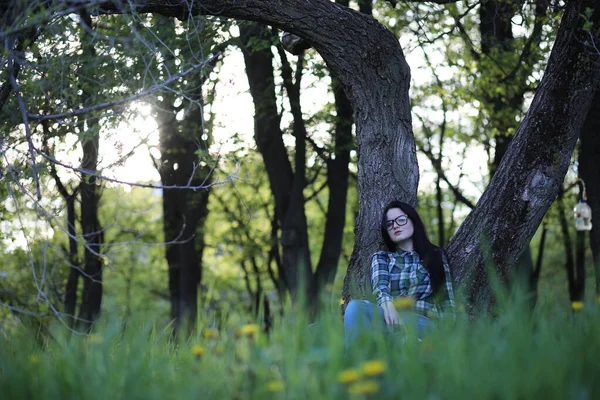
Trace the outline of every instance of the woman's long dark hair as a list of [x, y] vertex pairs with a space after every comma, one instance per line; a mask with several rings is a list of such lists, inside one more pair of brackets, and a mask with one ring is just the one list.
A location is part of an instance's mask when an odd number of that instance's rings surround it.
[[423, 261], [423, 265], [429, 273], [433, 294], [437, 293], [444, 283], [446, 279], [442, 257], [442, 250], [433, 244], [428, 238], [424, 224], [415, 209], [408, 204], [400, 201], [391, 201], [385, 208], [381, 220], [381, 233], [389, 251], [396, 252], [397, 246], [391, 239], [388, 233], [387, 226], [387, 212], [393, 208], [399, 208], [406, 214], [413, 224], [414, 228], [413, 238], [413, 245], [414, 249], [419, 255]]

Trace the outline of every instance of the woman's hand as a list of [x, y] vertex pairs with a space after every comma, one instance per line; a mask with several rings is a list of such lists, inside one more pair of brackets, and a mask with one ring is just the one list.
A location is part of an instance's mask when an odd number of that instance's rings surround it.
[[398, 313], [392, 301], [387, 301], [381, 304], [384, 313], [384, 317], [385, 321], [388, 326], [397, 326], [401, 324], [400, 318]]

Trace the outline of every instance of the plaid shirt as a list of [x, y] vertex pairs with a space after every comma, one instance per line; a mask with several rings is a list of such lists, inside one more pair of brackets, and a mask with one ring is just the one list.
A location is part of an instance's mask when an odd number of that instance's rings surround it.
[[376, 297], [379, 306], [386, 301], [393, 301], [393, 297], [404, 296], [412, 296], [415, 300], [415, 311], [421, 314], [438, 316], [446, 312], [454, 313], [454, 296], [448, 263], [444, 254], [442, 253], [443, 266], [446, 274], [446, 283], [435, 297], [433, 296], [429, 273], [424, 267], [422, 261], [417, 253], [401, 250], [397, 252], [379, 251], [373, 255], [371, 270], [371, 277], [373, 293]]

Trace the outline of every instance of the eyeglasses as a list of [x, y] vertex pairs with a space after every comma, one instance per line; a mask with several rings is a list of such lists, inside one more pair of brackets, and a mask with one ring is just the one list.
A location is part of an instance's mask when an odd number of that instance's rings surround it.
[[402, 215], [392, 220], [391, 220], [386, 223], [386, 227], [388, 231], [393, 229], [395, 224], [399, 226], [407, 225], [408, 219], [407, 215]]

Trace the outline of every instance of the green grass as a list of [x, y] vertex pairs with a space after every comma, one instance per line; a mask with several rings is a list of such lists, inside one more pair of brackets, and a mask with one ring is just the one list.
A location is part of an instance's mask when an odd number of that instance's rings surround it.
[[[48, 334], [36, 338], [24, 327], [0, 339], [0, 397], [4, 399], [262, 399], [336, 399], [359, 398], [461, 399], [466, 398], [521, 399], [541, 398], [572, 399], [600, 398], [600, 321], [600, 309], [587, 303], [585, 309], [576, 313], [558, 306], [533, 315], [519, 311], [515, 305], [506, 305], [495, 319], [482, 318], [472, 323], [460, 315], [454, 324], [441, 325], [420, 343], [413, 334], [363, 338], [348, 352], [344, 351], [343, 328], [339, 315], [333, 311], [322, 316], [316, 326], [309, 327], [306, 317], [300, 312], [288, 311], [276, 324], [271, 334], [260, 333], [255, 337], [240, 332], [242, 315], [235, 315], [221, 323], [218, 338], [203, 337], [203, 321], [199, 322], [197, 332], [189, 340], [173, 343], [169, 338], [168, 329], [157, 329], [148, 317], [130, 321], [125, 328], [122, 323], [103, 319], [90, 337], [68, 334], [61, 324], [53, 325]], [[359, 374], [368, 360], [382, 361], [383, 373], [372, 377], [361, 376], [354, 384], [345, 384], [338, 381], [340, 371], [355, 369]], [[204, 350], [201, 357], [194, 356], [194, 351]], [[360, 390], [376, 392], [372, 394], [359, 394]]]

